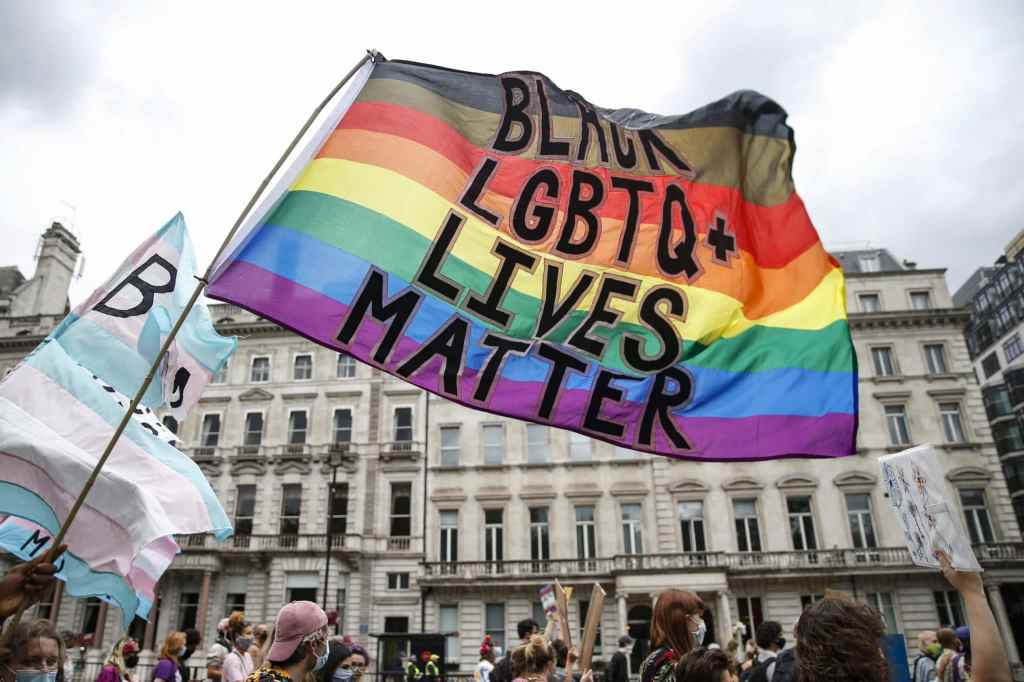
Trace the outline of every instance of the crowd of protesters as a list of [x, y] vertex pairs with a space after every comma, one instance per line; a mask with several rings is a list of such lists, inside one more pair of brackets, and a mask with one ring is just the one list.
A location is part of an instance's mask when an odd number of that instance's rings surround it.
[[[706, 608], [697, 593], [669, 589], [658, 596], [651, 621], [651, 651], [637, 671], [641, 682], [887, 682], [890, 673], [880, 643], [886, 630], [879, 612], [850, 598], [826, 597], [805, 609], [794, 628], [795, 645], [787, 648], [780, 623], [765, 621], [755, 631], [752, 644], [742, 651], [738, 635], [724, 650], [715, 644], [705, 647], [707, 629], [703, 616]], [[219, 622], [217, 640], [207, 652], [207, 678], [213, 682], [359, 682], [370, 660], [365, 649], [329, 636], [327, 616], [318, 605], [301, 600], [282, 607], [272, 628], [250, 624], [240, 611]], [[1011, 678], [1007, 656], [978, 573], [959, 572], [941, 554], [942, 575], [961, 594], [970, 627], [919, 633], [919, 651], [911, 663], [912, 682], [1009, 682]], [[592, 670], [573, 671], [579, 660], [578, 652], [528, 618], [518, 624], [519, 643], [500, 658], [491, 638], [484, 638], [474, 676], [479, 682], [593, 682]], [[65, 642], [47, 619], [19, 622], [0, 651], [0, 682], [70, 682], [64, 669], [69, 659]], [[130, 638], [119, 639], [104, 662], [95, 682], [190, 682], [186, 662], [202, 641], [198, 631], [172, 632], [164, 640], [150, 679], [137, 679], [133, 671], [139, 660], [139, 644]], [[0, 582], [0, 623], [37, 601], [53, 586], [54, 565], [37, 560], [15, 566]], [[623, 635], [608, 668], [608, 682], [626, 682], [632, 639]], [[443, 676], [436, 656], [426, 655], [420, 676], [430, 682]]]

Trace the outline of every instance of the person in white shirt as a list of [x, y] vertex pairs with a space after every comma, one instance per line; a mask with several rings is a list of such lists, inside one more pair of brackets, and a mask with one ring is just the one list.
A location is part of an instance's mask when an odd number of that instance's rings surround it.
[[224, 658], [222, 669], [223, 673], [222, 682], [244, 682], [254, 670], [254, 665], [249, 650], [253, 643], [253, 626], [249, 623], [243, 623], [240, 629], [236, 629], [234, 636], [233, 649]]
[[490, 674], [494, 669], [495, 655], [495, 651], [492, 638], [488, 634], [485, 638], [480, 648], [480, 661], [474, 673], [474, 678], [479, 682], [489, 682]]

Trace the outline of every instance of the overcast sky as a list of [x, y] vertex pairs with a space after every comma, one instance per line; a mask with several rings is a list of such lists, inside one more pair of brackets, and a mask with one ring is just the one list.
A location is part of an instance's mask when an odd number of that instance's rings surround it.
[[2, 264], [16, 264], [29, 276], [37, 237], [53, 217], [72, 214], [87, 259], [84, 276], [71, 289], [75, 303], [103, 281], [134, 246], [181, 209], [205, 265], [250, 194], [316, 103], [370, 46], [384, 55], [483, 72], [535, 69], [602, 106], [633, 107], [666, 114], [687, 112], [740, 88], [757, 89], [783, 104], [797, 133], [796, 183], [826, 246], [846, 249], [869, 242], [926, 267], [947, 267], [952, 291], [979, 265], [990, 263], [1024, 223], [1024, 188], [1019, 175], [1024, 152], [1024, 2], [837, 3], [826, 13], [819, 3], [709, 3], [608, 3], [621, 10], [585, 11], [604, 3], [525, 3], [361, 2], [299, 3], [99, 3], [10, 0], [0, 3], [0, 152]]

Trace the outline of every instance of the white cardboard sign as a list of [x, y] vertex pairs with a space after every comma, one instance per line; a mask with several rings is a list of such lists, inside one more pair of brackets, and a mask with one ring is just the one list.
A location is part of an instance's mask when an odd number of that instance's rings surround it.
[[882, 476], [887, 488], [889, 502], [904, 532], [913, 563], [921, 567], [939, 568], [940, 564], [934, 555], [938, 549], [946, 552], [955, 568], [965, 571], [978, 572], [982, 570], [973, 552], [957, 505], [949, 500], [949, 493], [936, 452], [932, 446], [927, 444], [879, 458]]

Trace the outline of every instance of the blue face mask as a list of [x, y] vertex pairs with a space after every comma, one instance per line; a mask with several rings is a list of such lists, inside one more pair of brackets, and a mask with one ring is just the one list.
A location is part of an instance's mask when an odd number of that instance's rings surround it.
[[36, 670], [20, 670], [15, 672], [15, 678], [16, 682], [55, 682], [57, 675], [56, 671], [45, 672]]
[[181, 657], [185, 655], [187, 650], [185, 646], [182, 646], [178, 653], [178, 657]]
[[339, 667], [333, 674], [333, 679], [342, 682], [347, 682], [353, 678], [353, 670]]
[[329, 656], [329, 647], [325, 646], [324, 654], [317, 656], [317, 660], [314, 666], [313, 670], [318, 671], [322, 669], [326, 664]]
[[692, 633], [694, 643], [695, 647], [700, 647], [704, 641], [707, 631], [706, 623], [702, 619], [699, 621], [698, 630]]

